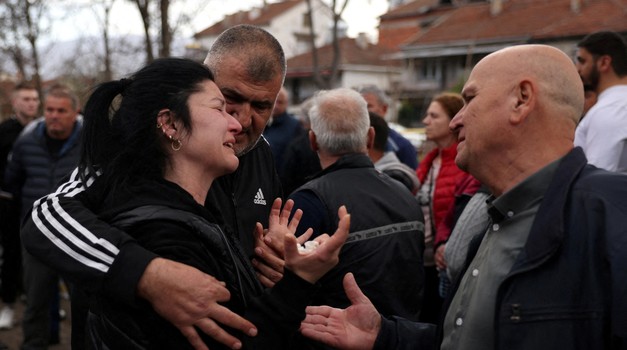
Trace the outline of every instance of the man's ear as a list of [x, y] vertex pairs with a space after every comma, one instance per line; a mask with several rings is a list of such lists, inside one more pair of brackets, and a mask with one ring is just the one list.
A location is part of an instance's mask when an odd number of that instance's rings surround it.
[[309, 130], [308, 133], [309, 140], [311, 149], [315, 152], [318, 152], [319, 148], [318, 149], [317, 141], [315, 133], [311, 130]]
[[533, 82], [529, 80], [521, 80], [516, 88], [516, 103], [513, 109], [513, 112], [510, 118], [510, 122], [514, 124], [518, 124], [523, 122], [530, 113], [535, 106], [536, 100], [536, 95], [537, 91], [535, 86]]
[[373, 127], [371, 126], [368, 131], [367, 136], [367, 143], [366, 145], [368, 150], [372, 149], [374, 144], [375, 137], [375, 133], [376, 133]]
[[606, 72], [610, 71], [612, 68], [612, 57], [608, 55], [601, 55], [596, 61], [596, 63], [598, 71], [603, 73]]

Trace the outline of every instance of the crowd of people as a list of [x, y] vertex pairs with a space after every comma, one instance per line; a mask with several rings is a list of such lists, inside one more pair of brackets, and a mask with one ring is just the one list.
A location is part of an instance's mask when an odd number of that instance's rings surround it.
[[[182, 58], [159, 58], [126, 77], [94, 86], [84, 106], [70, 88], [55, 84], [43, 94], [43, 117], [39, 118], [39, 92], [27, 83], [17, 84], [11, 97], [14, 116], [0, 124], [0, 188], [2, 249], [0, 329], [23, 327], [22, 349], [44, 349], [59, 341], [59, 282], [61, 278], [71, 291], [72, 349], [627, 349], [627, 233], [622, 222], [627, 215], [627, 90], [627, 41], [615, 32], [593, 32], [578, 43], [575, 62], [559, 49], [544, 45], [517, 45], [488, 54], [475, 65], [460, 93], [444, 92], [433, 97], [422, 121], [433, 149], [420, 159], [411, 143], [387, 124], [390, 101], [382, 89], [373, 85], [319, 91], [302, 103], [300, 116], [289, 114], [290, 94], [284, 86], [287, 62], [280, 44], [270, 33], [256, 26], [238, 25], [225, 30], [211, 47], [203, 64]], [[23, 292], [26, 304], [20, 326], [16, 324], [15, 304]]]

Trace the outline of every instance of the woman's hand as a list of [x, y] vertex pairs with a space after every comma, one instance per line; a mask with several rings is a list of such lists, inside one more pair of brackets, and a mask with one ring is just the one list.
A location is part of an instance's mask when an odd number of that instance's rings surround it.
[[[297, 210], [294, 214], [292, 221], [288, 220], [294, 204], [292, 200], [288, 200], [283, 208], [281, 208], [282, 200], [278, 197], [273, 203], [269, 219], [269, 228], [264, 230], [261, 223], [257, 223], [254, 234], [255, 238], [255, 250], [256, 257], [251, 261], [257, 272], [257, 276], [260, 281], [265, 287], [270, 288], [274, 286], [283, 276], [284, 267], [285, 263], [284, 258], [284, 238], [286, 234], [294, 235], [302, 216], [302, 210]], [[313, 231], [309, 229], [297, 239], [300, 245], [303, 243], [312, 235]]]
[[350, 226], [350, 217], [345, 206], [341, 206], [338, 211], [339, 220], [338, 227], [333, 235], [324, 234], [317, 237], [314, 241], [318, 243], [318, 247], [310, 251], [299, 252], [298, 246], [301, 244], [291, 232], [284, 235], [285, 260], [285, 266], [297, 275], [310, 283], [314, 283], [336, 265], [339, 260], [339, 255], [341, 248], [348, 237]]

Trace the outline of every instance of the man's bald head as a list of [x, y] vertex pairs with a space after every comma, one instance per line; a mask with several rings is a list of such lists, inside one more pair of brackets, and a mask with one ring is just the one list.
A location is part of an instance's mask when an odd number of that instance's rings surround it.
[[572, 61], [565, 53], [558, 49], [547, 45], [521, 45], [507, 48], [489, 55], [477, 64], [477, 69], [487, 69], [493, 71], [493, 79], [497, 79], [515, 82], [530, 76], [537, 82], [539, 90], [538, 94], [541, 107], [549, 107], [552, 112], [571, 119], [576, 126], [582, 113], [584, 97], [582, 82]]

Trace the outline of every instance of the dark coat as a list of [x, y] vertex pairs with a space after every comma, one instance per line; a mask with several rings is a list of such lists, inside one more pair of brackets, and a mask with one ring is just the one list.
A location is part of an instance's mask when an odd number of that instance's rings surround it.
[[[608, 172], [589, 165], [581, 149], [576, 147], [561, 162], [540, 206], [524, 249], [498, 290], [495, 315], [495, 349], [505, 350], [530, 349], [540, 350], [545, 349], [627, 349], [627, 224], [627, 176]], [[425, 329], [425, 325], [394, 318], [384, 321], [374, 349], [407, 349], [428, 348], [435, 328]], [[468, 263], [474, 257], [480, 242], [481, 236], [471, 244]], [[442, 336], [440, 327], [439, 332], [436, 344], [440, 344]]]

